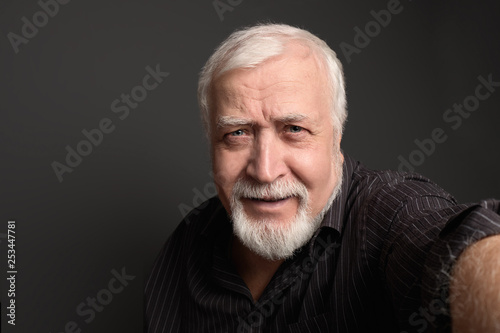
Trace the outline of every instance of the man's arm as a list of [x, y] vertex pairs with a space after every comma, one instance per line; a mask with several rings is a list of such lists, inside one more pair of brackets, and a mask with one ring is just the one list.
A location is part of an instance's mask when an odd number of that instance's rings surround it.
[[453, 332], [500, 332], [500, 235], [485, 238], [467, 248], [459, 258], [453, 270], [450, 288], [450, 304]]

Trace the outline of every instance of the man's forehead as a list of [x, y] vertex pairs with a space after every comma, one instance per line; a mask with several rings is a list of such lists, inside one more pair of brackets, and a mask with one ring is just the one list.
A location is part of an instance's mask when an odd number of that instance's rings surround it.
[[216, 87], [214, 95], [216, 102], [225, 106], [239, 108], [243, 106], [242, 104], [250, 104], [254, 102], [279, 101], [280, 104], [284, 106], [288, 104], [292, 107], [296, 101], [294, 97], [305, 93], [308, 83], [304, 80], [296, 79], [292, 78], [283, 80], [283, 78], [260, 83], [246, 79], [245, 81], [227, 79]]
[[321, 73], [315, 72], [307, 68], [298, 68], [301, 64], [297, 63], [294, 69], [286, 66], [275, 66], [271, 69], [263, 67], [252, 69], [239, 69], [233, 70], [217, 80], [214, 84], [212, 92], [212, 100], [215, 105], [240, 108], [244, 104], [257, 102], [270, 103], [278, 103], [284, 106], [288, 103], [292, 108], [299, 98], [304, 100], [313, 99], [328, 99], [325, 80], [320, 77]]
[[[325, 73], [320, 71], [320, 67], [309, 49], [299, 45], [289, 47], [285, 53], [267, 60], [254, 68], [242, 68], [230, 70], [222, 75], [213, 82], [211, 98], [212, 106], [211, 122], [218, 128], [224, 126], [249, 124], [254, 123], [259, 119], [266, 122], [282, 122], [286, 123], [300, 121], [312, 123], [318, 122], [320, 118], [329, 117], [329, 109], [330, 99], [328, 92]], [[248, 118], [254, 118], [250, 122]]]

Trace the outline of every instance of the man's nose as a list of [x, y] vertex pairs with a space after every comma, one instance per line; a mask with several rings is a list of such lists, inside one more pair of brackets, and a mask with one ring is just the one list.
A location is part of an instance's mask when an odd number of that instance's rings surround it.
[[251, 177], [261, 184], [268, 184], [286, 175], [288, 168], [285, 162], [285, 157], [286, 153], [279, 139], [275, 133], [263, 133], [258, 136], [254, 142], [250, 159], [247, 168], [247, 175]]

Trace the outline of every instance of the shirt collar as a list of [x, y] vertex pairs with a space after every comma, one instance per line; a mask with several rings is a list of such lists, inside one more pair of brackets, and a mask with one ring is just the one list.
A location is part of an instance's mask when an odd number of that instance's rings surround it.
[[352, 177], [355, 169], [358, 167], [359, 163], [352, 158], [346, 154], [344, 154], [343, 173], [343, 177], [342, 182], [341, 189], [337, 197], [333, 202], [330, 208], [325, 215], [321, 224], [320, 228], [326, 227], [327, 228], [332, 228], [341, 233], [343, 226], [343, 219], [347, 200], [352, 183]]
[[319, 234], [324, 230], [336, 232], [337, 236], [342, 234], [344, 224], [345, 210], [352, 183], [353, 174], [358, 167], [360, 163], [344, 153], [343, 172], [341, 189], [338, 195], [334, 200], [330, 208], [326, 213], [318, 229], [313, 236], [309, 244], [309, 251], [312, 251], [315, 242]]
[[[218, 228], [223, 228], [231, 225], [229, 217], [218, 196], [215, 196], [210, 199], [202, 205], [202, 206], [208, 203], [205, 209], [208, 210], [207, 215], [203, 214], [205, 216], [207, 216], [208, 221], [201, 221], [204, 225], [201, 231], [201, 235], [205, 236], [209, 236], [213, 232], [217, 231]], [[199, 207], [194, 210], [200, 214], [204, 209]]]

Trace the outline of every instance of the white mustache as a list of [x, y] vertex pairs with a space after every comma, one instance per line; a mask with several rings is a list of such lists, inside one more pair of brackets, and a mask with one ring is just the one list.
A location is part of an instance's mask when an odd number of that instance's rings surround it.
[[307, 203], [308, 193], [306, 186], [301, 182], [294, 180], [278, 180], [270, 184], [259, 184], [247, 179], [239, 178], [232, 189], [232, 193], [231, 200], [238, 200], [242, 198], [255, 199], [259, 200], [274, 201], [286, 199], [292, 197], [298, 197], [301, 202]]

